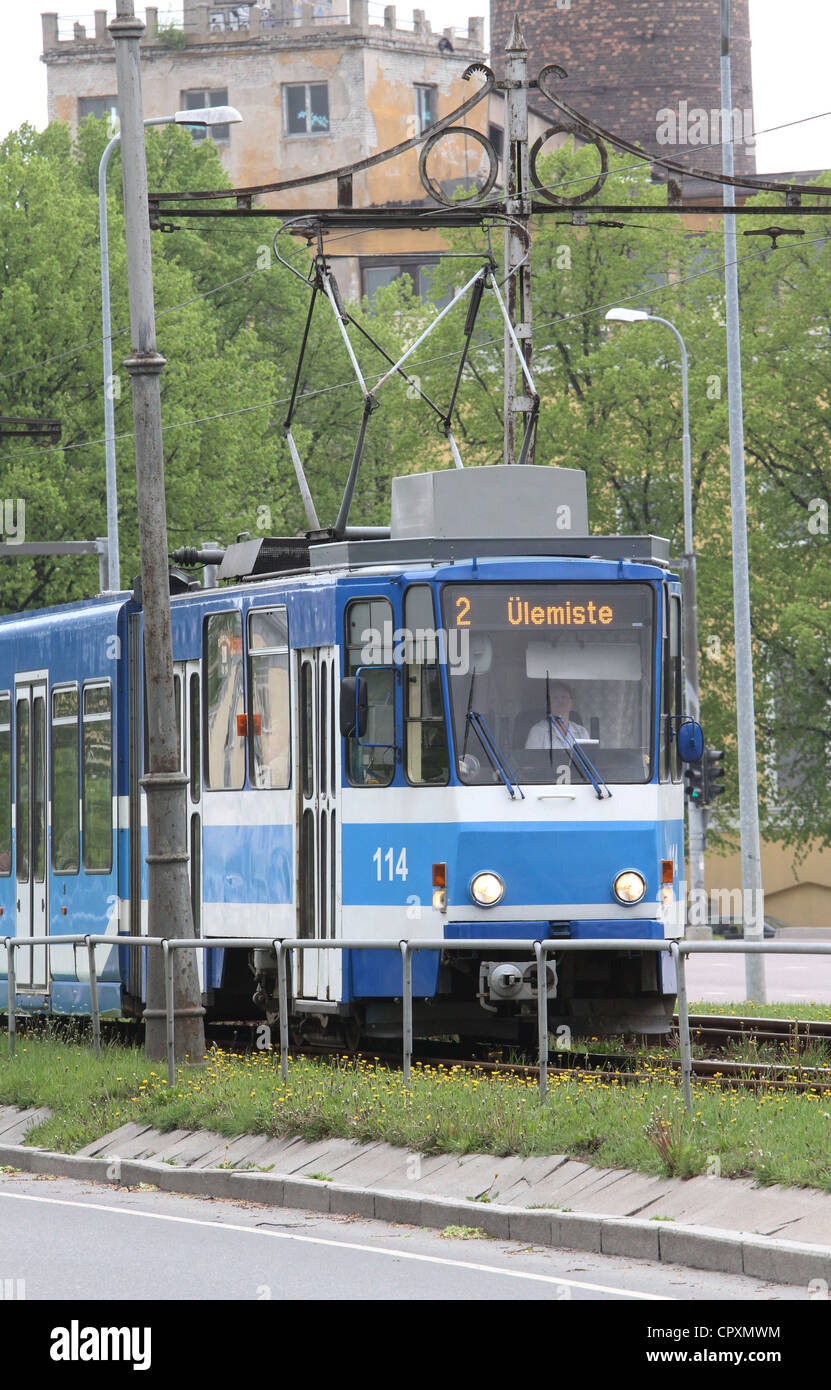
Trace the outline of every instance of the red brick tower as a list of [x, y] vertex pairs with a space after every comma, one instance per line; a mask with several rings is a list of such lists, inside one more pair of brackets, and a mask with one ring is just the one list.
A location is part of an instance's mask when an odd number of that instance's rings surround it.
[[[545, 63], [556, 62], [566, 69], [569, 78], [555, 85], [569, 104], [602, 126], [658, 155], [682, 159], [685, 165], [720, 171], [720, 150], [705, 147], [719, 138], [720, 86], [720, 0], [491, 0], [491, 55], [497, 74], [501, 73], [504, 50], [516, 12], [530, 53], [530, 71], [534, 77]], [[732, 0], [732, 61], [733, 109], [742, 112], [740, 136], [749, 134], [753, 127], [745, 112], [753, 112], [748, 0]], [[734, 146], [736, 173], [755, 173], [755, 150], [737, 138]]]

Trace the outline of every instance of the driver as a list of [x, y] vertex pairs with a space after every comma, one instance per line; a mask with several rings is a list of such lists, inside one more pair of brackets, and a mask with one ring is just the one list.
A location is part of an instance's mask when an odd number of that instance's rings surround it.
[[[550, 698], [551, 714], [561, 720], [573, 740], [589, 740], [589, 733], [583, 726], [575, 722], [571, 722], [569, 717], [573, 701], [571, 688], [563, 682], [557, 681], [550, 685]], [[526, 749], [566, 748], [566, 741], [547, 717], [532, 726], [525, 743]]]

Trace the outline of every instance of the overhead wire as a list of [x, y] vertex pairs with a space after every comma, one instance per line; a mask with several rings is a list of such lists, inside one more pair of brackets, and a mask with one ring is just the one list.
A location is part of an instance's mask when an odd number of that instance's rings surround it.
[[[727, 266], [765, 258], [771, 255], [804, 250], [807, 246], [827, 244], [831, 240], [831, 236], [825, 236], [798, 243], [771, 247], [748, 253], [733, 262], [720, 262], [665, 284], [640, 290], [630, 295], [617, 297], [610, 301], [587, 309], [556, 317], [536, 325], [537, 330], [559, 326], [570, 321], [601, 313], [605, 310], [638, 299], [652, 299], [656, 295], [675, 291], [694, 280], [723, 271]], [[227, 411], [163, 425], [163, 434], [178, 429], [209, 423], [287, 404], [291, 397], [282, 397]], [[34, 449], [3, 456], [3, 463], [30, 457], [41, 457], [54, 452], [63, 453], [73, 450], [102, 446], [106, 441], [105, 437], [69, 444]], [[357, 386], [355, 378], [348, 381], [300, 393], [297, 400], [307, 400]], [[456, 351], [418, 360], [413, 366], [421, 368], [456, 357]], [[471, 353], [502, 344], [503, 338], [487, 339], [471, 346]], [[133, 438], [133, 432], [125, 432], [115, 436], [116, 442]], [[537, 349], [537, 353], [549, 350], [544, 347]]]
[[[155, 316], [159, 319], [176, 312], [193, 303], [211, 296], [273, 268], [267, 264], [254, 269], [219, 285], [198, 293], [177, 304], [158, 311]], [[0, 375], [0, 383], [64, 360], [90, 348], [102, 345], [105, 339], [102, 335], [63, 352]], [[752, 132], [753, 138], [831, 116], [831, 110]], [[597, 179], [595, 172], [540, 186], [548, 192]], [[656, 162], [656, 157], [645, 157], [644, 159], [618, 169], [610, 170], [607, 177], [615, 177]], [[327, 244], [340, 240], [369, 234], [372, 229], [354, 229], [335, 238], [327, 238]], [[730, 139], [693, 147], [698, 152], [736, 142], [735, 136]], [[113, 330], [109, 337], [113, 339], [130, 333], [129, 327]], [[443, 212], [441, 208], [426, 209], [422, 215], [425, 219]], [[289, 220], [294, 222], [303, 218], [301, 214]], [[692, 151], [681, 150], [683, 158]], [[592, 204], [586, 204], [586, 211], [590, 210]], [[488, 203], [479, 206], [487, 209]], [[229, 189], [228, 197], [234, 195]]]

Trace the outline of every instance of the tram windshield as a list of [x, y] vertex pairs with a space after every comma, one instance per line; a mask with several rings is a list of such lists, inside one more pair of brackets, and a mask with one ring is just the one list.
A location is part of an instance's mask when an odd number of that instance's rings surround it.
[[649, 781], [652, 774], [654, 596], [648, 584], [544, 583], [446, 585], [442, 595], [444, 625], [448, 635], [448, 673], [456, 766], [461, 781], [479, 786], [504, 780], [487, 745], [487, 736], [520, 784], [586, 782], [588, 778], [579, 749], [606, 782], [629, 783]]

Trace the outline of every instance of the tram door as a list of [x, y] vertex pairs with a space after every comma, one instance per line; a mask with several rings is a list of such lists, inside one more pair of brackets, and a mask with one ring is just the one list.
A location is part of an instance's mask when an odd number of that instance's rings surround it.
[[[47, 684], [45, 672], [16, 680], [15, 687], [15, 823], [16, 938], [44, 936], [48, 933], [47, 893], [47, 842], [48, 820], [47, 769]], [[34, 946], [16, 951], [17, 986], [32, 992], [45, 993], [48, 989], [47, 947]]]
[[[322, 648], [298, 653], [299, 768], [298, 905], [297, 929], [299, 938], [326, 940], [336, 936], [336, 914], [338, 859], [337, 841], [337, 745], [335, 715], [335, 679], [336, 649]], [[298, 997], [325, 1000], [339, 998], [341, 967], [334, 951], [303, 951], [298, 966]]]
[[[197, 660], [174, 664], [174, 679], [180, 759], [180, 768], [188, 777], [187, 808], [188, 868], [191, 894], [191, 904], [195, 935], [199, 938], [202, 934], [202, 797], [203, 793], [202, 762], [201, 685], [201, 665]], [[196, 955], [202, 987], [205, 952], [200, 950]]]

